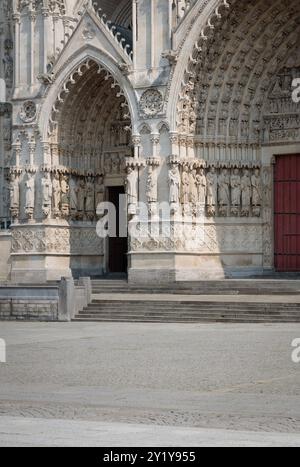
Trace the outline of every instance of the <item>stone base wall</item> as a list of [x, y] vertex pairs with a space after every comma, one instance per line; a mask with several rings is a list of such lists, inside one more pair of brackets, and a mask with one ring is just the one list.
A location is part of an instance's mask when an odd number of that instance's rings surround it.
[[59, 223], [55, 224], [54, 221], [49, 224], [16, 225], [12, 226], [11, 269], [11, 279], [13, 283], [41, 283], [49, 281], [57, 281], [64, 277], [99, 276], [103, 271], [104, 255], [103, 240], [98, 237], [96, 231], [96, 227], [90, 223], [83, 223], [79, 225], [71, 225]]
[[0, 301], [0, 320], [5, 320], [48, 321], [58, 321], [58, 301], [21, 300], [15, 299], [5, 299]]
[[61, 279], [60, 285], [52, 286], [4, 286], [0, 287], [0, 320], [48, 321], [69, 321], [91, 301], [91, 286], [89, 278], [81, 278], [75, 286], [73, 279]]
[[10, 258], [11, 250], [11, 235], [9, 231], [2, 231], [4, 232], [0, 232], [0, 282], [5, 282], [10, 279], [11, 263], [11, 256]]

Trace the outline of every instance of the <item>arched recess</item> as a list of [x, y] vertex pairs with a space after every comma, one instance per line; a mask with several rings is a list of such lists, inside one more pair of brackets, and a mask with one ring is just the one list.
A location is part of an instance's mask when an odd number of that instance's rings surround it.
[[[183, 134], [200, 136], [204, 141], [210, 141], [219, 143], [244, 142], [260, 143], [264, 142], [268, 132], [265, 116], [269, 114], [270, 97], [279, 76], [286, 76], [285, 88], [283, 92], [287, 93], [293, 76], [298, 73], [297, 57], [300, 40], [300, 5], [298, 1], [274, 0], [233, 0], [229, 2], [213, 2], [212, 8], [209, 14], [205, 16], [205, 21], [199, 19], [197, 40], [195, 40], [195, 24], [183, 47], [173, 76], [170, 94], [179, 96], [177, 103], [169, 101], [168, 108], [172, 130]], [[297, 111], [290, 98], [287, 113], [295, 115]]]
[[[292, 101], [293, 78], [300, 76], [300, 4], [298, 0], [232, 0], [227, 2], [211, 2], [210, 12], [202, 16], [194, 25], [179, 54], [178, 62], [174, 70], [170, 92], [170, 96], [178, 96], [177, 102], [168, 102], [168, 113], [171, 123], [171, 131], [178, 133], [180, 155], [204, 159], [207, 172], [214, 172], [215, 197], [212, 211], [207, 210], [216, 225], [218, 249], [222, 254], [234, 244], [237, 252], [237, 234], [243, 237], [240, 248], [243, 254], [239, 268], [250, 251], [249, 265], [273, 269], [273, 172], [269, 155], [299, 152], [300, 130], [299, 105]], [[238, 221], [239, 227], [234, 229], [234, 242], [227, 233]], [[223, 263], [232, 267], [234, 255], [229, 260], [222, 258]], [[226, 187], [226, 193], [218, 189], [221, 184]], [[255, 263], [253, 255], [257, 255], [259, 262]]]
[[[102, 75], [105, 82], [109, 82], [112, 90], [115, 90], [115, 96], [121, 99], [120, 105], [126, 104], [131, 124], [131, 129], [133, 133], [137, 131], [138, 125], [138, 107], [134, 91], [126, 76], [121, 71], [115, 62], [109, 57], [101, 51], [90, 46], [79, 49], [75, 55], [69, 58], [59, 70], [53, 69], [53, 83], [48, 86], [45, 93], [43, 104], [39, 109], [38, 122], [43, 142], [48, 142], [50, 137], [57, 126], [56, 123], [67, 99], [70, 95], [74, 96], [76, 84], [83, 79], [90, 78], [92, 73], [95, 80], [91, 79], [94, 85], [99, 84]], [[78, 108], [76, 113], [81, 112]]]
[[[113, 258], [114, 250], [105, 240], [97, 236], [95, 226], [98, 218], [96, 210], [100, 203], [110, 199], [110, 192], [117, 188], [124, 191], [125, 171], [125, 157], [132, 155], [132, 124], [137, 118], [137, 108], [134, 93], [126, 78], [112, 61], [98, 50], [85, 48], [69, 59], [60, 71], [54, 68], [53, 83], [48, 86], [43, 105], [39, 110], [39, 121], [42, 137], [42, 161], [41, 172], [50, 173], [53, 189], [52, 203], [50, 216], [61, 224], [61, 229], [67, 229], [69, 256], [65, 259], [65, 263], [75, 275], [85, 274], [92, 275], [99, 275], [104, 271], [110, 271], [109, 259]], [[125, 258], [127, 251], [126, 238], [120, 254], [116, 253], [116, 257]]]
[[59, 93], [56, 101], [52, 109], [49, 126], [49, 134], [52, 151], [51, 165], [55, 165], [67, 167], [73, 170], [83, 170], [95, 173], [116, 173], [117, 167], [121, 170], [122, 162], [126, 156], [130, 155], [131, 135], [131, 118], [127, 101], [123, 92], [111, 74], [104, 68], [100, 66], [93, 60], [87, 59], [74, 71]]

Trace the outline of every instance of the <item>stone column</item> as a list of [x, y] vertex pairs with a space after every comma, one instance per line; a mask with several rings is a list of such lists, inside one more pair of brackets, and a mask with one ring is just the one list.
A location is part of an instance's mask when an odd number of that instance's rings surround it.
[[36, 16], [35, 11], [31, 10], [29, 15], [30, 25], [30, 86], [33, 87], [35, 83], [35, 39], [34, 35], [35, 31], [35, 24]]
[[15, 88], [18, 88], [20, 83], [20, 13], [14, 13], [13, 16], [15, 34], [14, 49], [14, 82]]
[[49, 9], [46, 5], [45, 7], [42, 7], [43, 27], [43, 73], [46, 74], [47, 72], [47, 68], [48, 56], [47, 51], [48, 53], [48, 27], [49, 13]]

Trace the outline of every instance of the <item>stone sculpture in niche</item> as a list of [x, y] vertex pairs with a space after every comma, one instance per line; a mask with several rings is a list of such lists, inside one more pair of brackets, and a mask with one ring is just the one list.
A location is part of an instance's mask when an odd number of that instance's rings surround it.
[[182, 179], [181, 185], [182, 191], [182, 203], [184, 206], [188, 206], [190, 201], [190, 185], [189, 168], [186, 164], [183, 168]]
[[70, 214], [73, 219], [76, 219], [77, 215], [78, 206], [77, 193], [77, 185], [76, 180], [74, 177], [70, 177], [69, 185], [70, 195]]
[[27, 175], [27, 179], [25, 183], [25, 212], [28, 219], [32, 220], [33, 218], [35, 203], [35, 181], [34, 174], [29, 172]]
[[169, 170], [168, 177], [169, 187], [170, 189], [169, 200], [171, 207], [172, 212], [176, 212], [178, 208], [180, 200], [180, 175], [178, 165], [174, 164]]
[[212, 217], [215, 216], [216, 212], [217, 199], [218, 181], [218, 177], [216, 172], [215, 167], [211, 167], [207, 175], [207, 210], [208, 216]]
[[105, 193], [105, 189], [102, 175], [101, 175], [97, 177], [95, 185], [95, 194], [96, 210], [98, 206], [98, 205], [104, 202]]
[[148, 169], [147, 188], [147, 199], [148, 203], [156, 203], [157, 201], [157, 178], [153, 166], [149, 165]]
[[60, 179], [59, 174], [55, 174], [53, 179], [52, 182], [52, 191], [53, 189], [52, 196], [52, 201], [53, 199], [52, 205], [53, 213], [54, 217], [58, 217], [60, 212], [61, 191]]
[[196, 169], [192, 168], [190, 174], [190, 200], [191, 206], [194, 212], [197, 202], [198, 194], [197, 187], [196, 183], [197, 171]]
[[255, 169], [254, 173], [251, 178], [252, 192], [252, 210], [254, 215], [258, 217], [259, 217], [261, 212], [262, 196], [262, 185], [261, 181], [260, 170], [259, 169]]
[[20, 189], [18, 176], [16, 174], [12, 173], [10, 176], [10, 182], [9, 186], [10, 196], [10, 210], [12, 218], [15, 220], [17, 219], [19, 215], [20, 199]]
[[129, 166], [130, 167], [127, 167], [126, 188], [127, 199], [128, 207], [128, 213], [131, 215], [135, 215], [136, 213], [137, 199], [138, 199], [137, 194], [137, 180], [138, 178], [137, 169]]
[[49, 172], [46, 172], [43, 177], [41, 181], [42, 189], [42, 208], [43, 214], [45, 217], [49, 217], [51, 213], [51, 205], [53, 188], [52, 185], [51, 177]]
[[83, 220], [85, 212], [85, 200], [86, 190], [85, 183], [83, 178], [80, 178], [77, 183], [77, 190], [78, 210], [78, 219]]
[[207, 182], [204, 169], [200, 168], [199, 172], [196, 176], [197, 197], [197, 201], [200, 206], [205, 206], [207, 191]]
[[92, 177], [88, 177], [86, 184], [86, 206], [85, 204], [86, 214], [87, 218], [92, 221], [94, 219], [95, 213], [95, 190], [94, 183]]
[[69, 216], [70, 212], [69, 188], [69, 181], [68, 176], [64, 175], [61, 178], [61, 213], [63, 218], [67, 218]]
[[241, 180], [240, 173], [238, 168], [235, 168], [232, 175], [231, 176], [230, 182], [231, 188], [231, 213], [236, 216], [238, 216], [239, 212], [239, 208], [241, 203]]
[[223, 169], [218, 179], [218, 193], [219, 209], [220, 215], [226, 216], [228, 209], [229, 204], [230, 206], [230, 178], [229, 176], [226, 168], [223, 168]]
[[247, 218], [250, 214], [251, 198], [251, 180], [248, 169], [245, 169], [243, 175], [241, 179], [241, 184], [242, 202], [241, 215]]
[[12, 85], [11, 84], [13, 80], [13, 58], [11, 57], [8, 49], [6, 49], [4, 53], [4, 56], [2, 60], [3, 64], [4, 72], [4, 77], [8, 85]]

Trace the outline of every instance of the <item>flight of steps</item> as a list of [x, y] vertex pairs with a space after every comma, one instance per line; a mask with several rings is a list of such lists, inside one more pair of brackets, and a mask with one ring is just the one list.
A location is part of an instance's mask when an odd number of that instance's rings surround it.
[[[214, 281], [175, 284], [169, 287], [162, 285], [153, 286], [145, 285], [129, 285], [126, 281], [96, 280], [92, 282], [94, 298], [91, 304], [75, 316], [75, 321], [115, 322], [186, 323], [226, 322], [233, 323], [278, 323], [291, 322], [300, 323], [300, 285], [300, 281], [294, 280], [236, 280]], [[283, 296], [278, 303], [270, 303], [267, 297], [271, 295]], [[284, 295], [288, 297], [298, 295], [299, 299], [294, 303], [286, 303]], [[244, 296], [260, 296], [256, 304]], [[201, 295], [210, 295], [209, 300], [201, 301]], [[173, 299], [162, 299], [163, 294], [172, 295]], [[241, 300], [237, 300], [229, 297], [242, 295]], [[192, 295], [198, 295], [197, 301], [193, 299]], [[226, 296], [223, 301], [219, 299], [221, 295]], [[174, 299], [179, 293], [178, 300]]]
[[92, 280], [93, 294], [130, 294], [134, 293], [153, 294], [163, 294], [196, 295], [271, 295], [300, 294], [300, 280], [284, 280], [262, 279], [231, 279], [212, 281], [190, 282], [181, 282], [171, 285], [157, 284], [153, 285], [141, 284], [137, 285], [133, 284], [128, 284], [127, 280]]

